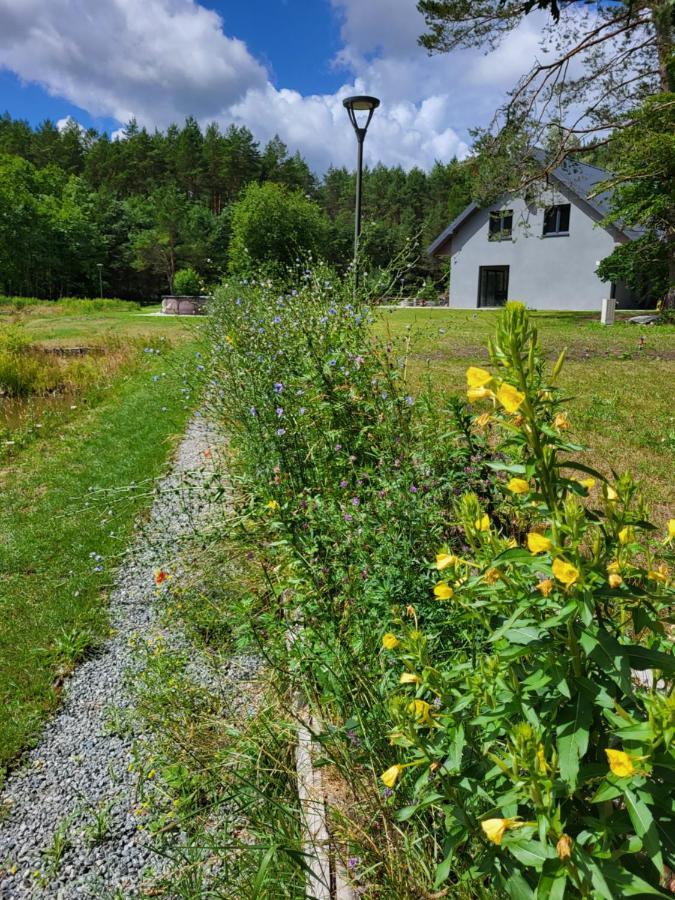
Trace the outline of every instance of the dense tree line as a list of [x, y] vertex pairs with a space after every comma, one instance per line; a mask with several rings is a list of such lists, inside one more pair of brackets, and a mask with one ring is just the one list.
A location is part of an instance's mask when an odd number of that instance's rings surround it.
[[[152, 134], [131, 120], [121, 141], [71, 123], [60, 129], [49, 120], [35, 128], [6, 114], [0, 118], [0, 292], [50, 297], [98, 293], [100, 264], [105, 295], [149, 299], [169, 290], [176, 270], [191, 265], [207, 283], [215, 282], [232, 267], [241, 269], [241, 254], [231, 247], [232, 216], [235, 205], [249, 186], [275, 183], [285, 187], [279, 195], [291, 204], [304, 200], [311, 205], [312, 236], [306, 244], [337, 265], [349, 263], [353, 242], [354, 174], [343, 168], [331, 168], [319, 179], [298, 152], [292, 155], [277, 136], [262, 148], [247, 128], [232, 125], [223, 132], [215, 122], [203, 131], [194, 119]], [[418, 281], [440, 275], [435, 263], [425, 257], [424, 248], [469, 200], [471, 175], [468, 164], [455, 161], [437, 162], [430, 172], [377, 166], [364, 174], [363, 250], [367, 265], [382, 266], [417, 244], [420, 252], [411, 277]]]

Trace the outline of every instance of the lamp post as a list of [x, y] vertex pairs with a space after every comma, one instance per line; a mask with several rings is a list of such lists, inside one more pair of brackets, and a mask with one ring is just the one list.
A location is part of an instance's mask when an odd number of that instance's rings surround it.
[[[367, 130], [375, 110], [380, 104], [380, 100], [374, 97], [358, 95], [349, 97], [343, 100], [343, 106], [346, 108], [357, 138], [357, 160], [356, 183], [354, 256], [356, 261], [358, 254], [358, 247], [361, 228], [362, 167], [363, 163], [363, 145]], [[357, 117], [359, 113], [363, 114], [360, 123]]]
[[99, 280], [100, 298], [102, 299], [103, 297], [102, 278], [102, 269], [103, 265], [101, 263], [97, 263], [96, 265], [98, 270]]

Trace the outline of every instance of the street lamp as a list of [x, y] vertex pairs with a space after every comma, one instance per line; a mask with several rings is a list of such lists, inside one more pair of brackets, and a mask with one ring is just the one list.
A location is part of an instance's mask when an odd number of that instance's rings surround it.
[[[357, 162], [356, 185], [354, 257], [356, 261], [358, 251], [358, 246], [361, 227], [361, 192], [363, 157], [363, 145], [367, 130], [375, 110], [380, 104], [380, 99], [373, 97], [360, 95], [348, 97], [343, 100], [343, 106], [347, 109], [348, 115], [357, 137]], [[356, 115], [360, 113], [361, 125]]]
[[97, 263], [96, 265], [98, 270], [99, 278], [100, 298], [102, 299], [103, 298], [102, 275], [102, 269], [103, 265], [101, 263]]

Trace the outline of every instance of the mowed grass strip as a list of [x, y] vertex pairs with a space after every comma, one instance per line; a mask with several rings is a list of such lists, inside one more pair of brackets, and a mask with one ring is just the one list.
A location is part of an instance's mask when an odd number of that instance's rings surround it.
[[[618, 473], [629, 472], [639, 481], [658, 523], [673, 515], [675, 492], [672, 461], [675, 448], [675, 408], [673, 386], [675, 370], [675, 326], [638, 327], [622, 321], [610, 327], [600, 325], [597, 313], [532, 313], [543, 349], [552, 364], [562, 349], [567, 348], [567, 358], [559, 382], [567, 397], [573, 437], [589, 449], [580, 460], [610, 476], [612, 469]], [[410, 337], [408, 372], [412, 391], [428, 379], [439, 395], [466, 394], [465, 370], [470, 365], [488, 366], [487, 339], [493, 334], [497, 313], [492, 311], [407, 308], [381, 311], [375, 327], [378, 336]]]
[[19, 309], [0, 306], [0, 328], [4, 325], [18, 325], [24, 328], [31, 340], [45, 347], [85, 345], [98, 339], [116, 338], [121, 340], [165, 337], [174, 343], [189, 338], [193, 331], [202, 328], [204, 321], [203, 317], [159, 316], [160, 306], [139, 307], [134, 304], [121, 304], [107, 308], [99, 308], [94, 304], [87, 313], [56, 303], [44, 303]]
[[195, 345], [188, 343], [160, 355], [143, 353], [136, 371], [109, 388], [102, 400], [20, 454], [15, 463], [0, 471], [0, 709], [0, 774], [37, 737], [41, 723], [57, 704], [61, 677], [107, 634], [106, 592], [112, 584], [115, 566], [131, 537], [135, 517], [151, 500], [152, 480], [161, 473], [190, 413], [181, 392], [185, 368], [194, 359]]

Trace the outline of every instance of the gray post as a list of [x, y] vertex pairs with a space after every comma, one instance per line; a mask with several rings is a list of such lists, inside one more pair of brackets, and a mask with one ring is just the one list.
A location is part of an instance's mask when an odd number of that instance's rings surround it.
[[616, 299], [612, 297], [608, 298], [603, 298], [601, 312], [601, 323], [604, 325], [614, 325], [615, 315]]
[[355, 219], [354, 254], [355, 263], [358, 257], [358, 250], [361, 227], [362, 184], [363, 146], [365, 136], [365, 132], [357, 131], [357, 159], [356, 182]]

